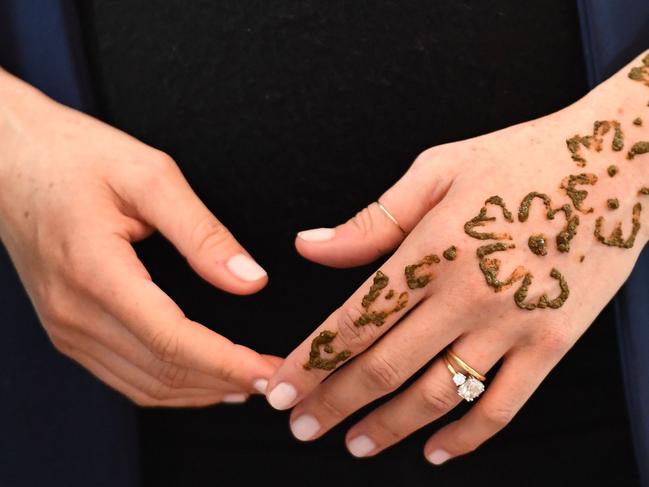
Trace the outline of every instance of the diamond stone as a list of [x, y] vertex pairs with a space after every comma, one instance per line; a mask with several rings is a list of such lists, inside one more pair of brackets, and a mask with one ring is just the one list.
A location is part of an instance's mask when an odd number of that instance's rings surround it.
[[464, 374], [460, 373], [456, 373], [453, 377], [452, 379], [455, 385], [458, 386], [459, 386], [465, 383], [466, 379], [466, 377]]
[[483, 383], [477, 379], [473, 377], [469, 377], [459, 386], [457, 391], [460, 396], [467, 401], [470, 402], [481, 395], [485, 388]]

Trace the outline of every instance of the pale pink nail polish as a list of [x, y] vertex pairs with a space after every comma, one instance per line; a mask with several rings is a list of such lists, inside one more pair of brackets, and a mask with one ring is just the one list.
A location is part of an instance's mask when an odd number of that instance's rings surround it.
[[335, 235], [335, 229], [331, 228], [319, 228], [303, 231], [302, 231], [297, 234], [299, 238], [307, 242], [321, 242], [331, 240]]
[[291, 422], [290, 427], [293, 434], [298, 440], [307, 441], [313, 438], [318, 433], [321, 428], [321, 425], [315, 417], [309, 414], [304, 414], [299, 416], [293, 421]]
[[297, 391], [294, 386], [286, 382], [282, 382], [275, 387], [267, 396], [267, 400], [273, 408], [280, 410], [288, 409], [294, 402], [297, 396]]
[[243, 393], [229, 393], [231, 394], [226, 394], [223, 398], [222, 402], [230, 404], [237, 404], [244, 403], [248, 399], [248, 395]]
[[435, 465], [440, 465], [442, 464], [451, 458], [451, 455], [443, 449], [438, 449], [431, 452], [427, 457], [428, 460]]
[[347, 447], [349, 451], [353, 456], [358, 457], [364, 457], [371, 453], [372, 451], [376, 449], [376, 444], [368, 436], [364, 435], [360, 435], [352, 439], [347, 443]]
[[253, 282], [263, 278], [267, 275], [266, 271], [250, 257], [244, 254], [236, 254], [229, 259], [225, 264], [229, 271], [236, 276], [244, 281]]
[[266, 379], [258, 379], [253, 382], [253, 388], [261, 394], [266, 394], [267, 384], [268, 386], [268, 380]]

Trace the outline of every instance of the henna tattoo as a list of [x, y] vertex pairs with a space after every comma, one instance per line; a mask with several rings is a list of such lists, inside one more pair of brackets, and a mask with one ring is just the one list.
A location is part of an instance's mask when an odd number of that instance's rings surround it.
[[567, 282], [561, 273], [557, 269], [553, 268], [550, 273], [551, 277], [559, 281], [560, 293], [556, 298], [550, 299], [545, 293], [541, 295], [536, 303], [525, 303], [531, 283], [532, 285], [533, 275], [528, 272], [524, 277], [521, 285], [514, 295], [514, 300], [518, 307], [525, 310], [533, 310], [537, 308], [548, 308], [557, 309], [561, 307], [569, 297], [569, 288]]
[[391, 291], [390, 289], [386, 295], [385, 294], [385, 299], [388, 300], [392, 299], [394, 297], [395, 293], [395, 292], [392, 288]]
[[611, 198], [607, 200], [607, 207], [612, 210], [620, 208], [619, 207], [619, 200], [616, 198]]
[[520, 266], [513, 271], [508, 278], [502, 281], [497, 276], [500, 269], [501, 260], [494, 258], [486, 257], [494, 252], [507, 251], [515, 248], [515, 244], [498, 242], [481, 246], [476, 250], [476, 254], [479, 260], [479, 266], [483, 274], [488, 285], [494, 288], [494, 292], [499, 292], [508, 288], [514, 283], [522, 278], [527, 271], [524, 267]]
[[[569, 252], [570, 248], [570, 242], [576, 233], [576, 229], [579, 224], [579, 219], [577, 215], [573, 216], [571, 207], [567, 203], [556, 209], [552, 208], [551, 198], [547, 194], [536, 192], [530, 192], [522, 201], [519, 208], [518, 217], [519, 221], [523, 222], [527, 221], [531, 204], [534, 199], [538, 198], [542, 200], [546, 209], [546, 215], [549, 220], [553, 220], [557, 212], [563, 212], [566, 219], [566, 225], [562, 231], [556, 236], [557, 249], [561, 252]], [[540, 249], [537, 243], [539, 239], [532, 236], [528, 241], [528, 245], [532, 251], [538, 255], [547, 255], [544, 239], [542, 248], [545, 253], [537, 253]], [[534, 248], [531, 247], [534, 243]]]
[[431, 265], [440, 263], [440, 259], [436, 254], [426, 256], [416, 264], [409, 265], [405, 267], [404, 271], [406, 278], [408, 287], [411, 289], [424, 288], [432, 280], [433, 276], [432, 272], [429, 272], [422, 275], [416, 275], [418, 269], [425, 267], [430, 267]]
[[630, 160], [634, 159], [636, 155], [645, 154], [649, 152], [649, 141], [641, 141], [634, 144], [628, 152], [627, 155], [627, 159]]
[[612, 151], [621, 151], [624, 146], [624, 135], [619, 122], [615, 120], [611, 121], [595, 121], [593, 125], [593, 131], [592, 135], [582, 136], [576, 135], [566, 140], [567, 148], [571, 154], [571, 158], [576, 162], [579, 167], [584, 167], [587, 162], [581, 151], [581, 147], [588, 149], [592, 149], [598, 152], [602, 151], [604, 137], [613, 127], [613, 138], [611, 144]]
[[632, 215], [632, 230], [630, 236], [626, 239], [623, 238], [621, 222], [618, 222], [609, 236], [610, 237], [604, 237], [601, 233], [604, 221], [604, 217], [598, 217], [595, 223], [595, 229], [594, 234], [598, 241], [608, 246], [611, 246], [628, 249], [632, 248], [635, 242], [635, 239], [641, 227], [640, 218], [642, 207], [641, 203], [636, 203], [633, 208]]
[[632, 123], [637, 126], [642, 126], [643, 122], [641, 118], [639, 117], [638, 117], [634, 119]]
[[649, 195], [649, 187], [642, 187], [638, 192], [639, 195]]
[[495, 195], [497, 196], [492, 196], [485, 201], [484, 206], [480, 209], [479, 214], [464, 224], [464, 231], [471, 237], [481, 240], [511, 240], [512, 238], [510, 234], [506, 233], [482, 232], [475, 231], [475, 227], [480, 227], [484, 226], [486, 222], [495, 221], [496, 217], [487, 217], [487, 205], [489, 204], [496, 205], [501, 207], [504, 219], [509, 223], [513, 223], [513, 218], [511, 212], [507, 209], [502, 197]]
[[617, 166], [615, 165], [610, 165], [607, 169], [608, 175], [611, 177], [613, 177], [618, 174], [619, 170]]
[[[383, 290], [389, 284], [389, 277], [379, 270], [375, 275], [369, 291], [362, 299], [361, 305], [366, 310], [359, 318], [354, 321], [354, 325], [358, 327], [370, 324], [377, 326], [382, 326], [388, 316], [401, 310], [407, 305], [408, 299], [408, 292], [403, 292], [398, 296], [395, 304], [391, 309], [374, 311], [369, 309], [381, 294]], [[386, 298], [391, 300], [395, 293], [394, 290], [390, 290], [386, 295]], [[387, 298], [388, 294], [391, 298]]]
[[588, 195], [588, 191], [584, 190], [578, 190], [574, 187], [578, 185], [593, 185], [597, 183], [598, 179], [597, 175], [590, 173], [583, 173], [576, 175], [570, 175], [563, 179], [560, 185], [560, 188], [565, 190], [567, 195], [571, 200], [575, 209], [583, 213], [592, 213], [593, 207], [586, 210], [582, 208], [582, 204]]
[[580, 259], [579, 260], [580, 264], [581, 263], [585, 260], [585, 255], [581, 255]]
[[541, 234], [536, 234], [529, 237], [528, 242], [528, 246], [534, 255], [545, 256], [547, 255], [546, 239], [545, 235]]
[[[318, 336], [313, 339], [308, 363], [304, 364], [303, 367], [305, 370], [316, 369], [320, 369], [329, 371], [335, 369], [338, 363], [345, 361], [352, 355], [351, 351], [346, 350], [336, 353], [331, 344], [338, 333], [326, 330], [321, 332]], [[326, 353], [335, 355], [328, 357], [323, 357], [320, 350], [321, 346]]]
[[457, 256], [457, 250], [456, 246], [453, 245], [445, 250], [444, 251], [442, 255], [446, 260], [451, 261], [455, 260]]
[[572, 239], [573, 239], [577, 232], [577, 228], [580, 222], [578, 215], [574, 215], [568, 220], [567, 225], [564, 230], [559, 233], [556, 238], [557, 247], [560, 252], [566, 253], [570, 251], [570, 243]]
[[643, 82], [645, 85], [649, 86], [649, 54], [642, 59], [643, 66], [633, 67], [628, 74], [629, 78], [635, 81]]

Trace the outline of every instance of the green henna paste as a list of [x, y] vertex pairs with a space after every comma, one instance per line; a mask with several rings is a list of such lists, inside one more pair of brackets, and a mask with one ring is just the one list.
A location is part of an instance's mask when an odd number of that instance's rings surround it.
[[474, 238], [481, 240], [511, 240], [512, 238], [510, 234], [506, 233], [482, 232], [475, 231], [475, 228], [484, 226], [486, 222], [495, 221], [496, 217], [487, 217], [487, 205], [489, 204], [496, 205], [501, 207], [504, 219], [511, 224], [514, 221], [511, 212], [507, 209], [503, 199], [499, 196], [492, 196], [486, 200], [484, 206], [480, 209], [479, 214], [464, 224], [465, 233]]
[[613, 128], [613, 137], [610, 148], [614, 151], [621, 151], [624, 146], [624, 135], [619, 122], [615, 120], [611, 121], [595, 121], [593, 125], [593, 130], [592, 135], [584, 136], [576, 135], [566, 140], [567, 148], [571, 154], [571, 158], [581, 167], [585, 166], [587, 161], [581, 152], [581, 147], [599, 152], [603, 149], [604, 136]]
[[613, 177], [618, 174], [619, 170], [617, 166], [615, 165], [610, 165], [607, 169], [608, 175], [611, 177]]
[[619, 207], [619, 200], [616, 198], [611, 198], [607, 200], [607, 207], [612, 210], [620, 208]]
[[638, 192], [639, 195], [649, 195], [649, 187], [642, 187]]
[[633, 67], [628, 74], [629, 78], [635, 81], [643, 82], [645, 85], [649, 86], [649, 54], [642, 59], [643, 66], [637, 67]]
[[518, 307], [522, 309], [529, 310], [549, 308], [556, 309], [560, 308], [568, 298], [570, 291], [566, 280], [558, 270], [553, 268], [550, 273], [551, 277], [559, 281], [560, 293], [556, 298], [550, 299], [545, 293], [540, 297], [536, 303], [526, 303], [525, 301], [534, 276], [528, 272], [524, 277], [521, 285], [514, 295], [514, 300]]
[[547, 256], [546, 237], [542, 234], [536, 234], [529, 237], [528, 242], [528, 246], [532, 252], [536, 255], [543, 256]]
[[444, 251], [442, 255], [446, 260], [451, 261], [455, 260], [457, 256], [457, 249], [455, 246], [451, 246]]
[[641, 203], [636, 203], [633, 208], [632, 217], [632, 230], [630, 236], [626, 239], [623, 238], [622, 227], [621, 228], [622, 223], [618, 222], [609, 236], [610, 237], [604, 237], [601, 233], [604, 221], [604, 217], [596, 218], [594, 235], [598, 241], [608, 246], [617, 247], [627, 249], [632, 248], [635, 242], [635, 239], [641, 227], [640, 218], [642, 207]]
[[499, 242], [481, 246], [476, 250], [476, 254], [479, 259], [479, 265], [480, 269], [484, 275], [487, 285], [494, 288], [494, 292], [499, 292], [509, 287], [515, 282], [522, 278], [526, 271], [523, 267], [519, 267], [514, 270], [507, 279], [501, 281], [498, 277], [501, 261], [496, 258], [488, 258], [487, 256], [495, 252], [506, 251], [515, 248], [514, 244]]
[[627, 159], [632, 160], [637, 155], [645, 154], [649, 152], [649, 141], [642, 141], [634, 144], [631, 148], [627, 154]]
[[556, 238], [557, 247], [560, 252], [566, 253], [570, 251], [570, 243], [576, 234], [577, 228], [580, 222], [578, 215], [574, 215], [568, 220], [566, 228], [559, 233]]
[[433, 279], [433, 273], [429, 272], [422, 275], [417, 275], [417, 270], [423, 267], [429, 267], [434, 264], [438, 264], [440, 262], [440, 258], [436, 255], [428, 255], [416, 264], [409, 265], [405, 267], [404, 271], [406, 278], [408, 287], [411, 289], [423, 288]]
[[584, 190], [577, 190], [576, 185], [592, 185], [596, 184], [598, 179], [596, 175], [591, 173], [582, 173], [577, 175], [570, 175], [561, 182], [560, 188], [565, 190], [567, 195], [571, 200], [575, 209], [583, 213], [592, 213], [593, 207], [586, 210], [582, 208], [583, 201], [585, 200], [588, 195], [588, 191]]
[[[309, 370], [311, 369], [334, 370], [339, 363], [348, 359], [351, 355], [351, 351], [345, 350], [336, 354], [331, 344], [337, 335], [337, 333], [326, 330], [313, 339], [311, 346], [308, 363], [303, 365], [304, 369]], [[321, 353], [321, 347], [324, 352], [335, 355], [327, 357], [323, 357]]]
[[637, 126], [642, 126], [643, 123], [641, 118], [639, 117], [638, 117], [634, 119], [632, 123]]

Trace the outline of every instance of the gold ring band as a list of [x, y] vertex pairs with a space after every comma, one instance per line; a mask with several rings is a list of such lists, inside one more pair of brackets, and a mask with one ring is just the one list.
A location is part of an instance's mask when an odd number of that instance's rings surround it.
[[403, 234], [407, 233], [401, 226], [396, 219], [387, 209], [381, 202], [377, 200], [376, 202], [379, 208], [386, 216], [390, 221], [396, 225]]
[[468, 373], [474, 377], [481, 381], [485, 381], [486, 377], [478, 372], [470, 366], [453, 352], [449, 347], [446, 351], [446, 355], [451, 358], [462, 368]]

